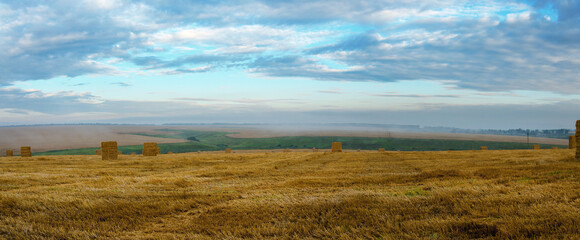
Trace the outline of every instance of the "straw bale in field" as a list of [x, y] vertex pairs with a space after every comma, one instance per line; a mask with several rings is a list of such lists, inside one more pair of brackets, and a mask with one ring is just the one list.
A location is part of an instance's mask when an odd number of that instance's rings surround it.
[[540, 145], [539, 144], [535, 144], [534, 146], [533, 144], [533, 149], [536, 150], [540, 149]]
[[9, 149], [7, 149], [6, 152], [6, 157], [12, 157], [14, 155], [13, 150]]
[[575, 149], [576, 147], [576, 135], [573, 135], [569, 136], [569, 149]]
[[231, 153], [231, 151], [232, 153], [231, 148], [226, 148], [225, 151], [225, 153]]
[[102, 155], [102, 150], [100, 149], [98, 149], [95, 151], [96, 155]]
[[556, 150], [560, 148], [557, 147], [552, 147], [552, 149]]
[[488, 150], [488, 147], [486, 146], [481, 146], [481, 150]]
[[168, 151], [167, 154], [173, 154], [173, 152], [172, 151]]
[[118, 151], [117, 142], [115, 141], [108, 141], [106, 142], [101, 142], [101, 152], [102, 160], [114, 160], [118, 159], [118, 154], [122, 154]]
[[579, 130], [578, 128], [575, 136], [576, 147], [575, 145], [576, 149], [576, 160], [580, 161], [580, 130], [579, 132], [580, 128]]
[[385, 152], [385, 148], [379, 148], [378, 151], [381, 152]]
[[148, 142], [143, 144], [143, 156], [157, 156], [158, 152], [157, 142]]
[[580, 161], [580, 120], [577, 120], [576, 123], [576, 132], [575, 136], [576, 148], [576, 157], [575, 157], [577, 161]]
[[136, 154], [137, 153], [133, 152], [129, 155], [135, 156]]
[[31, 147], [29, 146], [25, 146], [21, 147], [21, 154], [20, 152], [21, 157], [30, 157], [32, 156], [31, 151]]
[[332, 144], [332, 148], [331, 152], [342, 152], [342, 142], [333, 142]]

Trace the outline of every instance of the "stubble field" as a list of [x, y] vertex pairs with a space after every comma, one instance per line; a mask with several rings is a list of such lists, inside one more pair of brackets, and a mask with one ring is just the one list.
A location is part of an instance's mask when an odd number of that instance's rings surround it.
[[99, 156], [45, 156], [0, 158], [0, 238], [13, 239], [229, 239], [252, 238], [279, 239], [487, 239], [577, 239], [580, 234], [580, 162], [574, 161], [573, 150], [458, 151], [448, 152], [351, 152], [347, 153], [309, 152], [274, 153], [270, 152], [224, 154], [214, 153], [167, 154], [155, 157], [121, 156], [119, 160], [102, 161]]

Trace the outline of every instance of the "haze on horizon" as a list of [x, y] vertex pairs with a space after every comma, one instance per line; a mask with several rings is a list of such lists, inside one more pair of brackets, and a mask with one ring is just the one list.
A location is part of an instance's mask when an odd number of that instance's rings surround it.
[[294, 123], [367, 123], [457, 127], [474, 129], [491, 128], [571, 129], [580, 112], [580, 0], [492, 1], [427, 0], [395, 1], [336, 1], [321, 0], [259, 1], [218, 1], [96, 0], [16, 1], [0, 0], [0, 125], [68, 123]]

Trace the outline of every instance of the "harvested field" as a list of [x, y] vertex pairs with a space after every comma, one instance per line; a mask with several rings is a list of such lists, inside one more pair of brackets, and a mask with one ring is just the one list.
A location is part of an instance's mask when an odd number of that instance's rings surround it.
[[0, 238], [13, 239], [245, 239], [249, 238], [272, 239], [495, 239], [576, 239], [580, 234], [580, 162], [574, 160], [574, 149], [545, 150], [422, 152], [362, 152], [330, 153], [326, 152], [254, 153], [196, 153], [163, 155], [148, 157], [123, 155], [117, 160], [101, 160], [100, 156], [35, 156], [28, 158], [0, 157]]

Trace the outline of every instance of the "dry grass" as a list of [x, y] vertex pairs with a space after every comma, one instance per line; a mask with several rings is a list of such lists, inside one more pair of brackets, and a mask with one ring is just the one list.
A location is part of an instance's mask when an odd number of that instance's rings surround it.
[[19, 158], [13, 157], [0, 158], [0, 238], [15, 239], [238, 239], [242, 238], [325, 239], [517, 239], [531, 238], [544, 239], [577, 239], [580, 233], [580, 162], [574, 161], [574, 150], [476, 151], [446, 152], [352, 152], [333, 154], [327, 152], [257, 153], [232, 154], [218, 153], [201, 153], [161, 155], [155, 157], [121, 156], [119, 160], [102, 161], [99, 156], [67, 156]]

